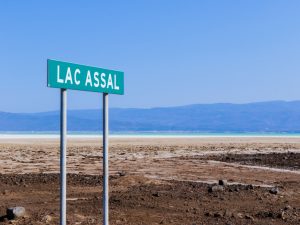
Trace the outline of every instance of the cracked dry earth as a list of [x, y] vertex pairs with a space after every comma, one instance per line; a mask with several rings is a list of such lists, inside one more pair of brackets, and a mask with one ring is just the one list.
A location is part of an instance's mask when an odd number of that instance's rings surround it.
[[[296, 138], [112, 138], [110, 148], [110, 224], [174, 224], [178, 225], [223, 224], [300, 224], [300, 140]], [[59, 150], [58, 139], [0, 139], [0, 198], [0, 224], [58, 224], [59, 218]], [[67, 212], [68, 224], [101, 224], [102, 218], [102, 156], [101, 139], [69, 139], [67, 158], [68, 158], [68, 205]], [[22, 206], [26, 207], [26, 217], [10, 222], [5, 216], [7, 207]], [[223, 186], [215, 185], [220, 179], [228, 182]], [[278, 189], [274, 194], [274, 187]]]

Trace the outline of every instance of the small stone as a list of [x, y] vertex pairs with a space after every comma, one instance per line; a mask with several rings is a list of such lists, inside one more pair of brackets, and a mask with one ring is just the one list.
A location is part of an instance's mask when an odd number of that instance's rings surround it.
[[224, 187], [224, 186], [219, 185], [216, 185], [209, 187], [208, 192], [212, 193], [217, 192], [223, 192], [225, 190]]
[[211, 212], [207, 212], [206, 211], [205, 216], [209, 217], [213, 215], [212, 214]]
[[285, 219], [285, 215], [286, 213], [284, 211], [282, 212], [277, 215], [277, 218]]
[[43, 217], [42, 222], [49, 223], [52, 221], [52, 217], [49, 215], [47, 215]]
[[243, 219], [241, 218], [243, 218], [243, 214], [242, 213], [238, 213], [236, 214], [237, 218]]
[[253, 216], [246, 214], [248, 215], [245, 215], [246, 220], [247, 219], [251, 219], [250, 220], [254, 221], [254, 217], [251, 217]]
[[275, 195], [279, 193], [279, 191], [278, 187], [273, 187], [268, 191], [272, 194], [276, 194]]
[[160, 195], [157, 191], [156, 193], [153, 193], [152, 196], [157, 197], [161, 196]]
[[214, 217], [217, 218], [219, 218], [223, 216], [220, 212], [216, 212], [215, 214], [214, 212]]
[[118, 172], [118, 175], [121, 176], [125, 176], [126, 174], [126, 172], [125, 171], [122, 171]]
[[4, 196], [5, 195], [6, 195], [10, 192], [7, 190], [5, 190], [2, 192]]
[[19, 218], [24, 216], [25, 214], [25, 208], [23, 207], [15, 207], [13, 208], [7, 208], [7, 218], [10, 220]]
[[225, 186], [228, 184], [227, 180], [221, 179], [221, 181], [220, 179], [218, 183], [220, 184], [218, 185]]
[[293, 208], [289, 205], [286, 205], [284, 208], [285, 211], [292, 209]]
[[252, 184], [246, 186], [246, 190], [253, 190], [254, 188]]
[[[95, 224], [95, 221], [97, 221], [93, 218], [89, 218], [88, 220], [89, 224]], [[67, 224], [70, 224], [68, 222], [67, 220]]]

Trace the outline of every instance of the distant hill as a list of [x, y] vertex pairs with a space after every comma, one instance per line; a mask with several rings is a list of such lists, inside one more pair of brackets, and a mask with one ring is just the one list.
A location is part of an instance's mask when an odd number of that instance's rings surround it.
[[[128, 108], [127, 109], [115, 108], [110, 109], [110, 127], [111, 131], [125, 132], [148, 131], [169, 131], [174, 132], [178, 131], [195, 132], [292, 132], [300, 132], [300, 101], [287, 102], [283, 101], [274, 101], [272, 102], [267, 102], [244, 104], [202, 104], [174, 107], [144, 109]], [[36, 113], [14, 113], [0, 112], [0, 132], [13, 131], [17, 132], [24, 131], [59, 131], [59, 111]], [[68, 131], [97, 131], [102, 129], [102, 110], [72, 110], [68, 111]]]

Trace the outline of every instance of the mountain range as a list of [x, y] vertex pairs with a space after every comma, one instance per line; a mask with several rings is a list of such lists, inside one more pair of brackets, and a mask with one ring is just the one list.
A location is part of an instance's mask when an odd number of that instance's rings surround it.
[[[175, 107], [166, 107], [142, 109], [143, 108], [111, 108], [109, 116], [110, 126], [110, 130], [116, 132], [220, 132], [282, 132], [295, 133], [300, 132], [300, 101], [293, 101], [289, 102], [283, 101], [274, 101], [270, 102], [265, 102], [242, 104], [231, 104], [227, 103], [211, 104], [199, 104]], [[32, 113], [16, 113], [0, 112], [0, 132], [34, 132], [59, 131], [59, 111], [50, 111], [52, 112]], [[91, 110], [68, 110], [68, 130], [90, 132], [98, 131], [102, 129], [102, 110], [97, 109]]]

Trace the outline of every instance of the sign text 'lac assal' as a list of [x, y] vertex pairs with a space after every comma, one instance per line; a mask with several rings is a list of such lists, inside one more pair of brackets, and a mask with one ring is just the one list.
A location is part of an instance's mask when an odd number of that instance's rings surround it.
[[48, 60], [47, 63], [48, 83], [48, 87], [68, 89], [87, 91], [115, 94], [124, 95], [124, 74], [123, 72], [105, 69], [87, 66], [64, 62], [53, 60]]

